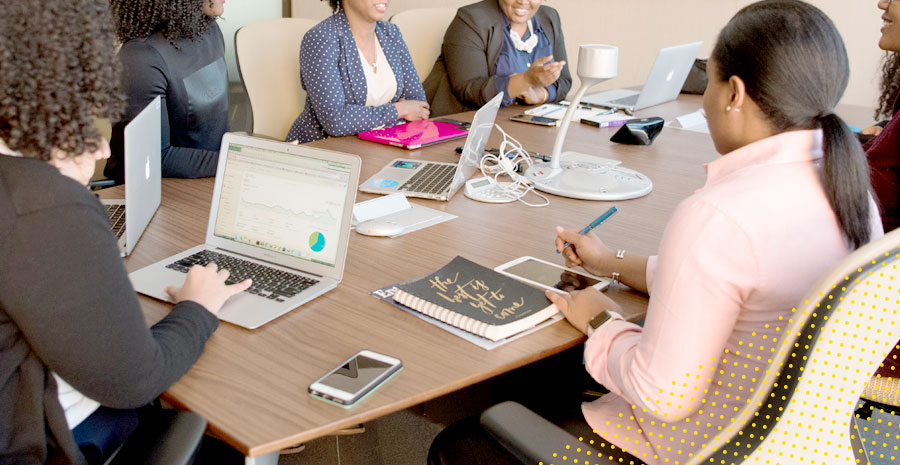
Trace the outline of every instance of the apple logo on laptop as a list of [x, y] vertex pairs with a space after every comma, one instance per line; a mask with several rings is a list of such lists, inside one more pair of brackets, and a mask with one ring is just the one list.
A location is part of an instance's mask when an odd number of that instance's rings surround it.
[[674, 75], [674, 70], [669, 72], [666, 78], [666, 82], [671, 81]]
[[148, 180], [149, 180], [150, 176], [150, 157], [148, 156], [146, 160], [145, 169], [145, 179]]

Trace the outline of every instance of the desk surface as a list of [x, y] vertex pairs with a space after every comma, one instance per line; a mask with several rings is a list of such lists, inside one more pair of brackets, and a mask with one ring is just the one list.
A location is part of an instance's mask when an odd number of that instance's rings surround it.
[[[555, 226], [583, 227], [612, 203], [581, 201], [552, 196], [550, 207], [530, 208], [518, 203], [497, 205], [475, 202], [460, 192], [449, 202], [412, 200], [460, 216], [456, 219], [394, 239], [351, 235], [345, 276], [338, 288], [254, 331], [223, 323], [208, 343], [198, 363], [165, 396], [172, 403], [207, 417], [212, 432], [248, 456], [257, 456], [310, 440], [427, 401], [582, 343], [583, 335], [563, 321], [489, 352], [370, 296], [371, 290], [437, 269], [456, 255], [463, 255], [490, 268], [525, 254], [561, 263], [553, 244]], [[652, 146], [643, 147], [612, 144], [607, 141], [616, 129], [597, 129], [573, 123], [564, 148], [623, 161], [623, 165], [648, 175], [654, 181], [653, 193], [639, 199], [615, 202], [620, 212], [596, 231], [610, 246], [641, 254], [654, 254], [664, 227], [676, 204], [703, 184], [705, 176], [702, 164], [718, 158], [708, 135], [666, 127]], [[167, 179], [163, 181], [162, 205], [126, 265], [132, 271], [203, 242], [214, 180]], [[307, 393], [308, 384], [362, 348], [399, 357], [405, 368], [385, 385], [353, 407], [346, 410], [311, 398]], [[312, 146], [359, 154], [363, 158], [362, 181], [395, 157], [456, 162], [455, 141], [410, 152], [345, 136], [316, 142]], [[557, 129], [507, 121], [523, 107], [501, 109], [497, 122], [529, 150], [550, 154]], [[639, 112], [638, 116], [662, 116], [667, 119], [696, 110], [700, 97], [683, 97], [677, 101]], [[644, 313], [647, 298], [621, 286], [608, 291], [631, 318]], [[171, 305], [141, 296], [148, 322], [156, 322], [170, 310]], [[498, 147], [502, 136], [494, 130], [488, 147]], [[120, 188], [111, 190], [103, 196], [122, 196]], [[357, 202], [373, 197], [359, 192]], [[471, 121], [471, 113], [459, 117]]]

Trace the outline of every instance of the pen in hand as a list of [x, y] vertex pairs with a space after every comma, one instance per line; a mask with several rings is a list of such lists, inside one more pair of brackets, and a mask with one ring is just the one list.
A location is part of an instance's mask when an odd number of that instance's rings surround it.
[[[598, 217], [588, 225], [582, 229], [579, 233], [580, 235], [584, 235], [594, 229], [611, 216], [618, 211], [617, 207], [612, 206], [604, 213]], [[572, 243], [566, 242], [561, 250], [564, 250], [572, 245], [570, 244]], [[557, 255], [562, 251], [556, 250]]]

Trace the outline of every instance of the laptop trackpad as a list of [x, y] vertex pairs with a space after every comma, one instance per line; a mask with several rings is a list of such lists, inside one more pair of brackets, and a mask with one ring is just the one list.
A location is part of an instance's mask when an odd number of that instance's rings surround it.
[[393, 188], [397, 187], [402, 183], [409, 179], [423, 163], [418, 161], [410, 160], [395, 160], [390, 165], [385, 167], [375, 176], [366, 181], [367, 185], [377, 188]]

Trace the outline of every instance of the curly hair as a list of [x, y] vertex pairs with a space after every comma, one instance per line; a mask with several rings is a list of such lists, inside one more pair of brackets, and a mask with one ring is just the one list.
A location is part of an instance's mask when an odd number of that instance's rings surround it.
[[213, 0], [110, 0], [109, 2], [113, 15], [119, 40], [123, 43], [133, 39], [145, 38], [160, 30], [165, 38], [171, 42], [178, 39], [192, 39], [198, 37], [204, 33], [216, 19], [205, 15], [202, 9], [204, 2], [212, 4]]
[[0, 137], [9, 147], [28, 157], [49, 160], [54, 148], [71, 156], [98, 149], [100, 135], [94, 124], [94, 117], [118, 118], [124, 107], [124, 99], [119, 90], [119, 67], [115, 57], [116, 43], [107, 0], [18, 0], [4, 2], [0, 19]]
[[343, 0], [321, 0], [323, 1], [327, 1], [333, 12], [336, 12], [343, 8], [342, 7]]
[[893, 117], [895, 103], [900, 87], [900, 53], [894, 52], [887, 52], [882, 60], [881, 79], [881, 92], [875, 112], [874, 116], [875, 120], [886, 119]]

